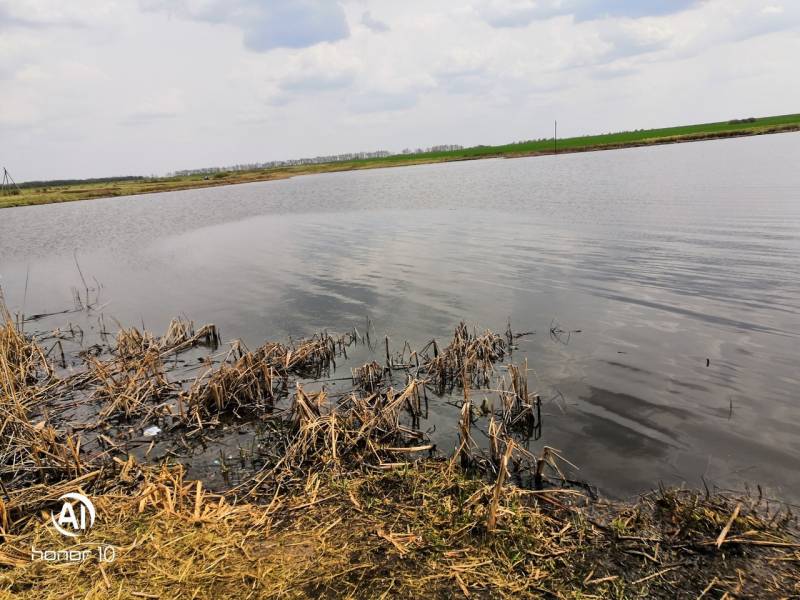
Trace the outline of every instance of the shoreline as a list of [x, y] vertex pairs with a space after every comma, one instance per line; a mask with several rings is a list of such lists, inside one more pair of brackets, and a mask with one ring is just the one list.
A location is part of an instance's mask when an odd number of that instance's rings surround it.
[[129, 196], [207, 188], [287, 179], [298, 176], [372, 169], [502, 158], [522, 158], [625, 149], [786, 133], [800, 132], [800, 122], [787, 122], [779, 124], [681, 134], [657, 136], [618, 142], [601, 142], [602, 138], [610, 138], [614, 136], [595, 136], [599, 142], [582, 145], [573, 141], [583, 138], [566, 138], [558, 142], [563, 145], [557, 151], [542, 149], [523, 149], [521, 143], [519, 151], [514, 149], [514, 145], [506, 146], [469, 148], [437, 156], [406, 157], [402, 155], [383, 159], [315, 164], [261, 170], [234, 172], [222, 172], [205, 178], [198, 176], [129, 181], [120, 183], [82, 184], [36, 188], [22, 188], [20, 195], [0, 196], [0, 209]]

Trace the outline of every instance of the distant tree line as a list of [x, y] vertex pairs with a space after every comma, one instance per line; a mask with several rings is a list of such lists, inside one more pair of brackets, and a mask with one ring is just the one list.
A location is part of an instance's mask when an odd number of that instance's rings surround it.
[[176, 171], [170, 175], [176, 176], [201, 175], [215, 174], [222, 172], [246, 171], [325, 163], [382, 158], [388, 157], [392, 153], [385, 151], [376, 151], [372, 152], [361, 152], [318, 156], [314, 157], [243, 164], [239, 164], [221, 167], [211, 167]]
[[80, 179], [72, 179], [37, 181], [29, 181], [17, 184], [19, 188], [31, 188], [48, 187], [67, 186], [81, 184], [106, 183], [112, 183], [124, 181], [140, 181], [146, 179], [144, 176], [121, 176], [117, 177], [111, 177]]
[[[166, 174], [168, 177], [198, 175], [206, 175], [216, 178], [224, 177], [225, 173], [317, 164], [361, 160], [386, 158], [391, 156], [453, 151], [462, 150], [464, 146], [447, 144], [432, 146], [427, 148], [405, 149], [401, 153], [382, 151], [346, 153], [334, 155], [323, 155], [314, 157], [241, 164], [181, 170]], [[92, 184], [99, 184], [132, 181], [140, 181], [158, 178], [154, 175], [148, 176], [122, 176], [80, 179], [39, 180], [20, 183], [18, 187], [27, 189]]]
[[[169, 174], [169, 176], [213, 175], [228, 172], [247, 171], [317, 164], [386, 158], [398, 154], [385, 151], [375, 151], [371, 152], [361, 152], [332, 155], [324, 155], [315, 157], [242, 164], [238, 164], [227, 166], [180, 170]], [[405, 149], [399, 154], [417, 154], [461, 150], [464, 146], [456, 145], [438, 145], [427, 148]]]
[[444, 152], [462, 150], [464, 146], [458, 145], [437, 145], [426, 148], [418, 148], [414, 150], [409, 148], [405, 148], [400, 154], [405, 155]]

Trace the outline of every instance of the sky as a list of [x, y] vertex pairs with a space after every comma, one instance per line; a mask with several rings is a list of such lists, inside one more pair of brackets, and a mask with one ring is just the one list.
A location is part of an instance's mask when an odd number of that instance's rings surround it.
[[800, 1], [791, 0], [387, 0], [0, 0], [0, 162], [17, 180], [163, 174], [176, 170], [361, 151], [392, 151], [443, 144], [492, 144], [551, 136], [555, 118], [565, 136], [800, 112]]

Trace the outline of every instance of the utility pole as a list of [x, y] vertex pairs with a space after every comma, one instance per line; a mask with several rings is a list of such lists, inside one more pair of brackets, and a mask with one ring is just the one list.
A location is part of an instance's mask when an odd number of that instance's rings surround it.
[[20, 193], [20, 189], [16, 182], [11, 176], [11, 175], [5, 167], [3, 167], [3, 180], [0, 184], [0, 196], [15, 196]]
[[554, 154], [557, 154], [557, 120], [555, 120], [554, 123]]
[[16, 195], [20, 193], [19, 188], [5, 167], [3, 169], [3, 177], [2, 182], [0, 185], [0, 195]]

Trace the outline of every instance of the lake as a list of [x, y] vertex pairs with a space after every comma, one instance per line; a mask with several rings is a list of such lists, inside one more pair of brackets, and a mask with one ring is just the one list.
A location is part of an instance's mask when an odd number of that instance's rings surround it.
[[[104, 318], [161, 331], [173, 316], [186, 314], [197, 323], [214, 322], [227, 340], [240, 338], [253, 348], [267, 339], [306, 336], [318, 330], [345, 331], [371, 321], [379, 338], [388, 335], [398, 351], [405, 340], [420, 348], [433, 336], [445, 343], [460, 320], [502, 333], [509, 318], [515, 331], [535, 331], [521, 339], [513, 360], [528, 358], [530, 385], [543, 396], [543, 430], [531, 447], [554, 446], [581, 469], [576, 475], [612, 497], [626, 497], [665, 483], [740, 489], [761, 484], [773, 498], [800, 499], [800, 133], [548, 157], [487, 160], [307, 176], [287, 180], [122, 198], [0, 210], [0, 281], [10, 308], [34, 315], [72, 307], [72, 287], [83, 289], [73, 252], [91, 287], [98, 287]], [[442, 401], [429, 418], [443, 448], [454, 433], [456, 408]], [[98, 314], [72, 313], [29, 323], [29, 329], [53, 328], [70, 322], [97, 329]]]

